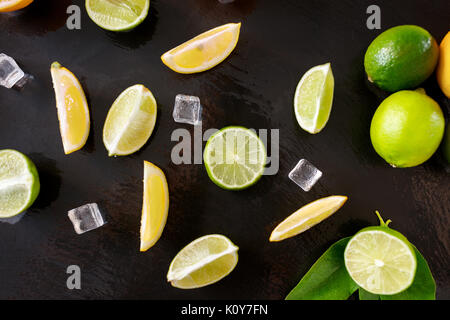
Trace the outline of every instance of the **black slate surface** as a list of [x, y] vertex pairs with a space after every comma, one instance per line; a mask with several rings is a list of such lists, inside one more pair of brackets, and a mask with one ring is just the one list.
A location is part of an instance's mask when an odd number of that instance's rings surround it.
[[[374, 152], [369, 139], [370, 120], [383, 95], [371, 90], [364, 80], [363, 58], [367, 45], [383, 30], [399, 24], [416, 24], [428, 29], [439, 42], [449, 30], [449, 1], [377, 1], [382, 11], [382, 30], [368, 30], [366, 9], [374, 1], [270, 1], [240, 0], [224, 6], [215, 0], [153, 0], [147, 20], [131, 33], [117, 34], [102, 30], [88, 18], [82, 1], [57, 0], [51, 1], [39, 0], [21, 12], [0, 15], [0, 51], [15, 57], [25, 71], [36, 77], [22, 92], [0, 88], [0, 149], [13, 148], [25, 153], [37, 164], [43, 189], [36, 202], [19, 223], [11, 225], [0, 222], [0, 298], [86, 299], [132, 298], [163, 299], [283, 299], [315, 261], [333, 242], [377, 221], [374, 210], [393, 220], [392, 226], [408, 237], [426, 257], [436, 280], [438, 299], [450, 299], [449, 175], [437, 154], [424, 165], [409, 169], [392, 169]], [[204, 129], [238, 125], [254, 128], [280, 129], [280, 168], [277, 175], [264, 177], [252, 188], [239, 192], [224, 191], [210, 182], [203, 165], [175, 165], [171, 162], [172, 132], [177, 128], [186, 128], [193, 134], [193, 126], [176, 124], [171, 115], [176, 93], [194, 94], [201, 98], [204, 108]], [[109, 158], [102, 142], [102, 127], [108, 110], [114, 100], [126, 87], [140, 82], [152, 90], [158, 103], [159, 115], [154, 133], [142, 150], [128, 157]], [[224, 234], [240, 247], [240, 261], [232, 274], [217, 284], [201, 289], [184, 291], [172, 287], [164, 280], [170, 261], [181, 248], [199, 236], [213, 233]], [[88, 143], [82, 150], [68, 156], [63, 154], [49, 69], [55, 59], [75, 73], [83, 85], [90, 105], [92, 125]], [[200, 33], [218, 25], [242, 21], [240, 42], [228, 59], [210, 71], [194, 75], [178, 75], [160, 63], [160, 54]], [[328, 61], [332, 63], [336, 83], [333, 109], [329, 123], [319, 135], [311, 135], [298, 128], [292, 109], [293, 94], [299, 78], [311, 67]], [[138, 253], [144, 158], [161, 167], [167, 176], [170, 189], [170, 212], [165, 230], [157, 245], [145, 253]], [[310, 201], [333, 194], [349, 195], [349, 201], [338, 213], [314, 228], [294, 238], [273, 245], [267, 241], [271, 230], [288, 215]], [[80, 236], [75, 234], [66, 211], [88, 202], [100, 202], [109, 211], [109, 223], [104, 227]], [[325, 175], [309, 193], [305, 193], [286, 177], [300, 158], [306, 158], [323, 171]], [[82, 7], [81, 30], [70, 31], [65, 26], [67, 6], [73, 3]], [[82, 290], [67, 290], [66, 267], [79, 264], [82, 274]], [[432, 77], [424, 86], [429, 94], [438, 101], [447, 117], [449, 104]]]

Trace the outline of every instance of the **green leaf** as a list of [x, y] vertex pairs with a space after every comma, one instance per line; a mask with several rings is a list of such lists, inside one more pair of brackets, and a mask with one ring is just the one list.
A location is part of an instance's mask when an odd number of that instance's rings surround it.
[[359, 287], [350, 277], [345, 267], [344, 258], [344, 251], [347, 244], [351, 237], [340, 240], [334, 244], [320, 257], [292, 291], [287, 295], [286, 300], [343, 300], [348, 299]]
[[415, 252], [417, 261], [417, 266], [415, 278], [412, 284], [409, 288], [402, 292], [394, 295], [384, 295], [380, 296], [382, 300], [436, 300], [436, 286], [432, 274], [426, 261], [419, 251], [414, 247]]
[[380, 296], [376, 294], [373, 294], [367, 291], [362, 288], [359, 288], [359, 300], [380, 300]]

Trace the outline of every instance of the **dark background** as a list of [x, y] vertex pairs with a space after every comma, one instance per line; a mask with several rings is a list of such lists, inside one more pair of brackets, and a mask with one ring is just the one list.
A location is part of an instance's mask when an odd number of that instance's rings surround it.
[[[391, 226], [404, 234], [426, 256], [436, 281], [438, 299], [450, 299], [449, 176], [439, 154], [420, 167], [408, 169], [392, 169], [376, 154], [370, 143], [369, 130], [371, 118], [384, 95], [369, 87], [364, 79], [363, 55], [370, 42], [383, 30], [399, 24], [417, 24], [429, 30], [439, 42], [449, 30], [449, 1], [270, 1], [240, 0], [224, 6], [215, 0], [153, 0], [147, 20], [132, 32], [123, 34], [107, 32], [96, 26], [86, 15], [84, 1], [38, 0], [23, 11], [0, 15], [0, 51], [16, 58], [20, 66], [36, 78], [21, 91], [0, 88], [0, 149], [14, 148], [30, 156], [39, 170], [42, 187], [40, 196], [20, 222], [14, 225], [0, 223], [0, 298], [87, 299], [131, 298], [168, 299], [283, 299], [319, 256], [335, 241], [377, 222], [374, 209], [393, 220]], [[239, 192], [222, 191], [209, 180], [203, 165], [174, 165], [171, 161], [171, 133], [177, 128], [186, 128], [193, 133], [193, 126], [174, 123], [171, 114], [176, 93], [198, 95], [203, 103], [204, 129], [238, 125], [254, 128], [280, 128], [280, 170], [276, 176], [265, 176], [252, 188]], [[151, 138], [141, 151], [127, 157], [109, 158], [102, 142], [102, 128], [109, 106], [124, 89], [136, 83], [143, 83], [153, 92], [158, 104], [158, 121]], [[181, 248], [198, 237], [212, 233], [224, 234], [240, 247], [238, 267], [226, 278], [211, 286], [194, 290], [173, 289], [165, 280], [170, 261]], [[56, 59], [80, 78], [89, 102], [92, 125], [88, 143], [82, 150], [67, 156], [63, 153], [49, 68]], [[159, 60], [162, 53], [204, 31], [226, 23], [241, 21], [242, 25], [239, 42], [233, 53], [220, 65], [209, 71], [194, 75], [181, 75], [170, 70]], [[333, 108], [327, 127], [319, 134], [311, 135], [301, 130], [295, 119], [292, 103], [295, 88], [301, 76], [311, 67], [331, 61], [336, 84]], [[142, 199], [143, 159], [156, 163], [167, 175], [170, 191], [170, 212], [164, 232], [158, 243], [146, 253], [139, 253], [139, 230]], [[279, 243], [267, 242], [272, 229], [287, 216], [308, 202], [333, 194], [348, 195], [350, 200], [336, 214], [307, 232]], [[76, 235], [67, 216], [67, 210], [89, 202], [99, 202], [109, 211], [109, 223], [100, 229], [81, 235]], [[304, 192], [287, 178], [288, 173], [301, 158], [306, 158], [323, 171], [324, 176], [310, 192]], [[70, 31], [65, 27], [67, 6], [73, 3], [82, 7], [81, 30]], [[82, 273], [82, 290], [68, 290], [66, 268], [72, 264], [80, 265]], [[382, 30], [368, 30], [366, 8], [377, 3], [382, 9]], [[424, 86], [429, 94], [438, 101], [447, 117], [450, 103], [440, 91], [433, 75]]]

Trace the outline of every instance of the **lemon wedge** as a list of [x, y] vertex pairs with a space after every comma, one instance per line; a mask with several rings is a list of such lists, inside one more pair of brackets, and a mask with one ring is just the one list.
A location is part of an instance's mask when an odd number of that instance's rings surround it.
[[291, 215], [278, 225], [273, 231], [270, 237], [271, 242], [281, 241], [299, 234], [307, 230], [330, 216], [343, 206], [343, 204], [349, 199], [345, 196], [331, 196], [329, 197], [323, 198], [310, 203], [304, 206]]
[[161, 57], [163, 63], [175, 72], [188, 74], [202, 72], [212, 68], [217, 65], [228, 57], [235, 47], [238, 41], [241, 23], [230, 23], [215, 28], [205, 32], [163, 54]]
[[158, 241], [161, 236], [167, 220], [169, 205], [169, 192], [166, 178], [162, 170], [150, 162], [144, 161], [144, 188], [143, 203], [140, 234], [141, 235], [140, 250], [142, 252], [146, 251], [154, 245]]
[[61, 135], [65, 154], [69, 154], [82, 148], [86, 142], [89, 134], [90, 126], [90, 119], [87, 101], [83, 90], [78, 80], [72, 72], [61, 66], [58, 62], [54, 62], [51, 66], [51, 74], [55, 93], [57, 109]]

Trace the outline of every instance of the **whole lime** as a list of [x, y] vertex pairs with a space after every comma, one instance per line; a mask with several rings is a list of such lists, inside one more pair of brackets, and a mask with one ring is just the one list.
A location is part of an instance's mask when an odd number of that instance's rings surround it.
[[376, 111], [371, 122], [370, 135], [372, 143], [377, 153], [390, 164], [395, 167], [413, 167], [421, 164], [430, 158], [438, 148], [444, 134], [445, 122], [442, 111], [437, 103], [431, 98], [425, 94], [419, 92], [406, 90], [392, 94], [382, 102]]
[[365, 57], [364, 64], [366, 72], [370, 81], [374, 83], [381, 89], [391, 92], [407, 89], [412, 89], [418, 86], [432, 74], [437, 64], [439, 55], [439, 48], [435, 40], [429, 32], [419, 26], [409, 25], [404, 25], [391, 28], [382, 33], [371, 43], [366, 52]]

